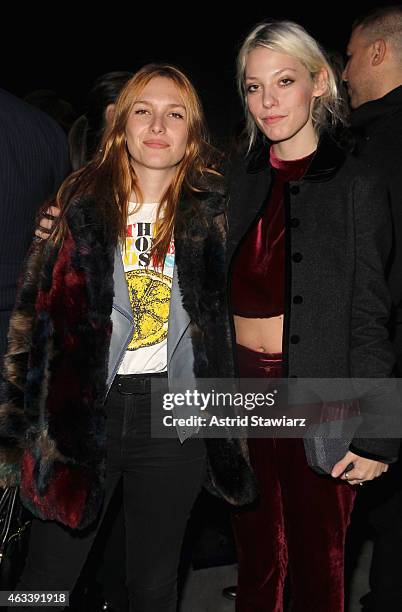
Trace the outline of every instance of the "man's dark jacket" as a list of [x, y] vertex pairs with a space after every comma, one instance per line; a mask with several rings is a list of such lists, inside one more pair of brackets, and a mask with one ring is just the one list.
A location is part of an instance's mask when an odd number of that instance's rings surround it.
[[56, 191], [69, 170], [69, 160], [67, 140], [62, 130], [51, 118], [0, 88], [0, 205], [1, 209], [0, 234], [0, 361], [5, 351], [8, 323], [15, 299], [17, 282], [25, 255], [33, 236], [35, 215], [39, 207]]
[[387, 187], [389, 191], [393, 222], [393, 245], [388, 270], [388, 280], [393, 306], [390, 329], [393, 343], [397, 358], [397, 370], [399, 377], [402, 373], [402, 85], [383, 97], [366, 103], [353, 112], [351, 126], [357, 141], [354, 154], [367, 165], [370, 173], [379, 175]]

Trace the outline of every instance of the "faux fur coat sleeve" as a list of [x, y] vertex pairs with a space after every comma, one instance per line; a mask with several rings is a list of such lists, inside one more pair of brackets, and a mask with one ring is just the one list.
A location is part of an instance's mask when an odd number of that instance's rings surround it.
[[10, 320], [8, 336], [8, 346], [4, 361], [0, 411], [0, 487], [18, 484], [20, 479], [20, 466], [22, 454], [25, 446], [25, 440], [28, 423], [24, 408], [24, 396], [33, 329], [36, 317], [36, 303], [42, 266], [47, 254], [51, 250], [50, 244], [35, 241], [30, 249], [23, 269], [23, 273], [20, 279], [15, 306]]
[[39, 518], [58, 521], [73, 528], [84, 528], [95, 520], [102, 503], [106, 458], [105, 414], [104, 405], [109, 346], [112, 328], [111, 315], [113, 296], [113, 266], [115, 245], [109, 240], [105, 225], [101, 220], [90, 198], [75, 201], [67, 214], [68, 231], [60, 247], [51, 240], [33, 246], [25, 265], [17, 300], [10, 322], [8, 350], [5, 357], [3, 398], [0, 408], [0, 485], [20, 483], [21, 501]]

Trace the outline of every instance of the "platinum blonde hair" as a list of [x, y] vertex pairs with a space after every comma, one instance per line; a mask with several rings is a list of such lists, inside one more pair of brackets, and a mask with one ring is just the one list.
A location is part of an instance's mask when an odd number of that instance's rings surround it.
[[297, 59], [308, 71], [313, 81], [321, 70], [325, 69], [327, 76], [327, 90], [323, 95], [315, 99], [312, 110], [312, 122], [317, 135], [330, 126], [334, 126], [340, 122], [344, 123], [343, 99], [340, 92], [335, 72], [324, 51], [316, 40], [299, 24], [290, 21], [263, 22], [253, 28], [244, 41], [239, 52], [237, 60], [237, 82], [240, 95], [244, 104], [246, 119], [246, 129], [248, 137], [248, 151], [255, 144], [259, 131], [248, 109], [245, 82], [245, 73], [248, 54], [255, 48], [264, 47], [270, 50], [289, 55]]

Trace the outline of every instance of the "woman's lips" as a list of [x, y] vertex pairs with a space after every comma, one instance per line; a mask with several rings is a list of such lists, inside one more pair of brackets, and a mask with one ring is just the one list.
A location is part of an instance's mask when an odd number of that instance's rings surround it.
[[264, 117], [262, 121], [266, 124], [269, 125], [275, 124], [284, 118], [285, 118], [285, 116], [281, 116], [277, 115], [279, 116], [274, 116]]
[[169, 145], [166, 143], [162, 141], [144, 141], [144, 145], [148, 146], [147, 147], [160, 149], [164, 148], [168, 148]]

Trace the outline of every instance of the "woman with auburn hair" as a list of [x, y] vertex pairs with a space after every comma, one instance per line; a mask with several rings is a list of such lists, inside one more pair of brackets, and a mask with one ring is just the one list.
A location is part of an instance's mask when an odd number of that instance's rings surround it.
[[[346, 157], [331, 138], [331, 128], [339, 123], [341, 112], [335, 76], [320, 46], [300, 25], [285, 21], [259, 24], [251, 32], [242, 45], [238, 59], [239, 88], [245, 105], [248, 140], [247, 151], [232, 161], [228, 219], [228, 258], [231, 305], [236, 333], [238, 370], [243, 378], [297, 377], [306, 378], [386, 378], [392, 374], [394, 359], [386, 328], [390, 302], [385, 280], [385, 265], [392, 241], [386, 193], [356, 160]], [[293, 612], [341, 612], [344, 608], [344, 543], [355, 495], [352, 485], [361, 484], [383, 474], [398, 455], [395, 440], [365, 439], [357, 433], [345, 456], [332, 468], [332, 476], [320, 476], [308, 467], [302, 439], [260, 438], [249, 440], [250, 457], [261, 493], [258, 503], [235, 514], [233, 522], [238, 549], [239, 575], [236, 602], [236, 612], [279, 612], [283, 610], [283, 586], [289, 573]], [[387, 390], [378, 382], [376, 401], [381, 406]], [[347, 406], [339, 404], [339, 415]]]
[[[238, 440], [208, 440], [206, 454], [203, 440], [190, 438], [197, 428], [177, 426], [177, 437], [159, 438], [151, 436], [152, 426], [162, 420], [162, 406], [151, 404], [151, 382], [157, 379], [164, 390], [179, 379], [190, 381], [196, 377], [229, 377], [234, 375], [224, 280], [225, 219], [221, 177], [215, 169], [216, 155], [206, 139], [201, 104], [189, 79], [177, 68], [167, 65], [148, 65], [138, 71], [123, 89], [116, 104], [113, 123], [104, 136], [101, 148], [90, 163], [70, 176], [62, 186], [54, 203], [62, 212], [50, 239], [33, 244], [9, 330], [9, 347], [5, 362], [6, 396], [0, 408], [1, 486], [19, 483], [21, 500], [34, 513], [29, 553], [18, 590], [72, 590], [94, 540], [118, 482], [122, 479], [126, 540], [126, 570], [130, 609], [136, 612], [176, 611], [176, 577], [182, 538], [191, 507], [204, 481], [207, 454], [210, 476], [218, 492], [233, 504], [249, 503], [255, 495], [255, 487], [246, 452]], [[189, 416], [186, 407], [176, 410], [176, 416]]]

